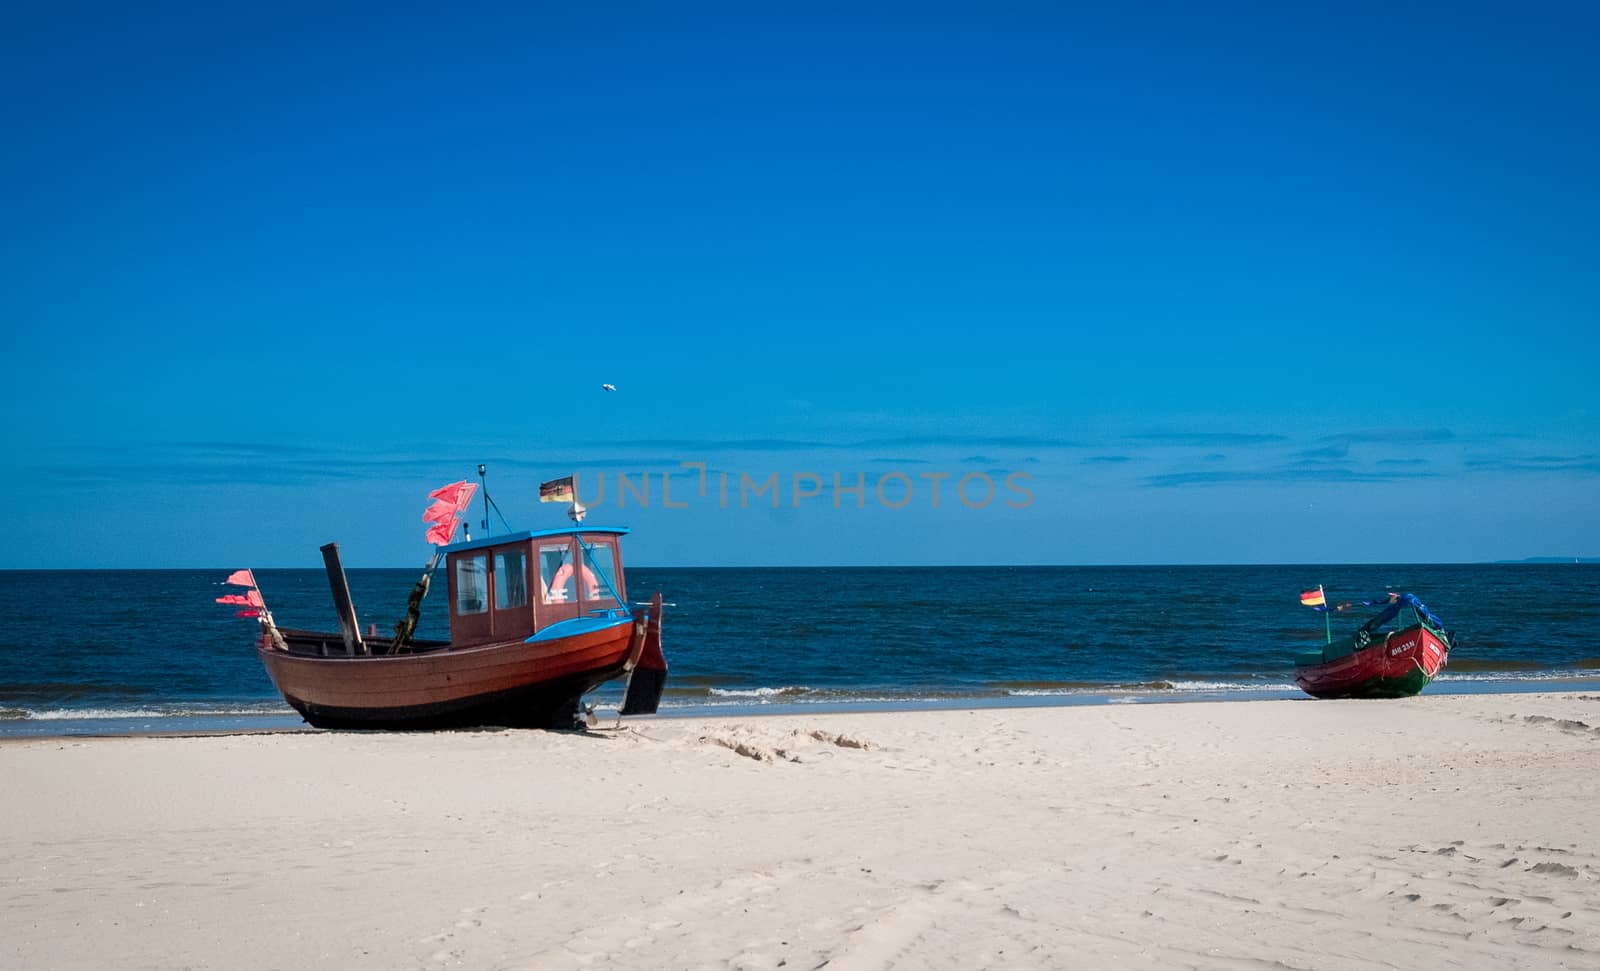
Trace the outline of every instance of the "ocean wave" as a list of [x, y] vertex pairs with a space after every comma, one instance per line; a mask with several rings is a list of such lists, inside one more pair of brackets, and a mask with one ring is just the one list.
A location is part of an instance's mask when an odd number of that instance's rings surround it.
[[1078, 680], [1031, 680], [1027, 681], [1001, 681], [991, 682], [987, 685], [1007, 694], [1022, 695], [1038, 693], [1058, 693], [1082, 690], [1096, 690], [1103, 689], [1107, 686], [1105, 682]]
[[10, 708], [0, 709], [0, 720], [58, 721], [69, 720], [100, 720], [154, 718], [165, 719], [200, 717], [248, 717], [268, 715], [296, 715], [286, 704], [264, 702], [256, 704], [213, 706], [188, 706], [85, 708], [56, 708], [40, 709]]
[[1188, 680], [1171, 681], [1171, 690], [1183, 692], [1201, 691], [1206, 692], [1217, 691], [1238, 692], [1265, 691], [1295, 691], [1299, 690], [1294, 683], [1215, 681]]
[[1453, 666], [1445, 669], [1435, 680], [1440, 681], [1513, 682], [1536, 682], [1577, 680], [1590, 681], [1595, 680], [1596, 674], [1594, 670], [1577, 667], [1543, 670], [1535, 672], [1523, 671], [1489, 670], [1470, 673], [1462, 673], [1458, 670], [1452, 670]]
[[1214, 692], [1289, 691], [1297, 690], [1295, 685], [1287, 683], [1189, 680], [1159, 680], [1147, 682], [1080, 684], [1049, 688], [1009, 688], [1004, 693], [1009, 697], [1035, 697], [1136, 692]]
[[707, 692], [711, 697], [742, 698], [755, 698], [760, 699], [796, 696], [811, 693], [813, 689], [805, 686], [785, 686], [781, 687], [761, 687], [750, 689], [737, 689], [710, 687]]
[[1495, 671], [1504, 672], [1545, 670], [1547, 666], [1544, 662], [1528, 660], [1451, 657], [1448, 667], [1456, 671]]
[[[800, 706], [837, 706], [878, 705], [897, 706], [948, 703], [961, 700], [982, 701], [984, 696], [918, 695], [852, 694], [838, 692], [825, 695], [794, 696], [781, 698], [781, 704]], [[755, 699], [731, 697], [712, 699], [663, 699], [660, 704], [661, 709], [687, 710], [710, 709], [747, 709], [756, 704], [773, 704], [773, 699]]]

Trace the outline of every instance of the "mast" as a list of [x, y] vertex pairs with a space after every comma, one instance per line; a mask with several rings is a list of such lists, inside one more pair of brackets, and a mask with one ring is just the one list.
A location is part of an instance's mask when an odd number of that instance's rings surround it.
[[480, 478], [480, 489], [482, 493], [484, 510], [482, 524], [484, 537], [490, 536], [489, 523], [489, 514], [490, 502], [486, 484], [486, 467], [485, 463], [478, 463], [477, 471]]

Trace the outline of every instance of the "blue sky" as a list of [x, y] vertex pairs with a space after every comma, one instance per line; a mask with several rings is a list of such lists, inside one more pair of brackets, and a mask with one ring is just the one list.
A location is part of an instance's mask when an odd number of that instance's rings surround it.
[[[420, 564], [426, 491], [489, 464], [491, 493], [517, 529], [561, 524], [559, 509], [534, 503], [538, 480], [576, 471], [613, 488], [594, 520], [632, 524], [631, 561], [661, 565], [1448, 561], [1600, 553], [1600, 70], [1592, 5], [1140, 4], [1074, 11], [1061, 5], [695, 5], [643, 8], [534, 5], [454, 11], [403, 5], [145, 9], [63, 5], [10, 10], [0, 31], [0, 99], [12, 144], [0, 157], [0, 321], [8, 351], [0, 361], [2, 567], [316, 566], [319, 543], [339, 539], [352, 566]], [[780, 506], [718, 507], [716, 472], [781, 478]], [[931, 504], [930, 477], [1000, 485], [989, 505]], [[674, 471], [674, 502], [696, 474], [679, 463], [706, 463], [712, 494], [662, 509], [659, 476]], [[615, 475], [655, 476], [651, 507], [616, 508]], [[922, 487], [898, 510], [879, 504], [872, 485], [892, 471]], [[868, 482], [865, 509], [832, 502], [833, 473]], [[829, 488], [794, 505], [793, 476], [810, 472]], [[1005, 475], [1024, 474], [1031, 502], [1006, 506]]]

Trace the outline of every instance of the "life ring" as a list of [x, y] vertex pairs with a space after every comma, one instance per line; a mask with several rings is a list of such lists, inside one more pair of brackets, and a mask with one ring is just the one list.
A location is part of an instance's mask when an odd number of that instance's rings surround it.
[[[573, 565], [569, 562], [562, 564], [552, 577], [547, 590], [546, 602], [566, 602], [565, 587], [574, 575]], [[582, 580], [586, 588], [587, 600], [598, 600], [600, 587], [598, 580], [588, 566], [585, 564], [580, 566]]]

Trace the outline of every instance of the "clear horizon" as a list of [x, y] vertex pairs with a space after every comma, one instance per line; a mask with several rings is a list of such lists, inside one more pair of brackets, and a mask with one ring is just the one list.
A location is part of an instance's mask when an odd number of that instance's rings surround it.
[[[0, 159], [8, 231], [0, 237], [0, 326], [4, 326], [0, 516], [6, 568], [313, 568], [319, 544], [338, 540], [351, 567], [423, 564], [426, 493], [488, 465], [488, 486], [514, 529], [565, 526], [564, 507], [536, 502], [539, 482], [576, 472], [585, 502], [608, 480], [589, 522], [630, 525], [627, 561], [663, 566], [1469, 564], [1600, 552], [1600, 129], [1600, 65], [1591, 48], [1600, 13], [1578, 4], [1516, 12], [1438, 4], [1069, 11], [1025, 8], [785, 13], [718, 4], [604, 13], [559, 7], [420, 12], [357, 4], [334, 9], [38, 8], [10, 12], [0, 43], [17, 146]], [[779, 480], [778, 502], [719, 502], [717, 475]], [[616, 493], [650, 473], [649, 506]]]

